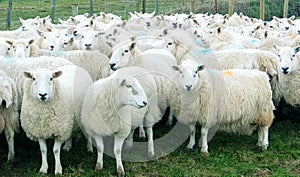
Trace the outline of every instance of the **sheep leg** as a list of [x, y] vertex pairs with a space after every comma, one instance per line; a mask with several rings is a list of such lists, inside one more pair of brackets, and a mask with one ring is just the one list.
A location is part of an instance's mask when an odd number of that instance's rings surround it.
[[168, 126], [172, 126], [173, 122], [173, 114], [171, 112], [171, 110], [168, 116], [168, 119], [166, 125]]
[[103, 156], [104, 148], [103, 137], [97, 136], [95, 136], [94, 139], [96, 144], [97, 152], [97, 160], [95, 168], [95, 170], [102, 170], [103, 166]]
[[93, 137], [89, 136], [86, 138], [88, 139], [87, 142], [87, 148], [88, 152], [93, 152], [92, 138]]
[[114, 153], [116, 160], [117, 168], [118, 176], [125, 176], [125, 172], [122, 164], [121, 156], [122, 146], [125, 139], [125, 138], [117, 136], [116, 134], [115, 136], [114, 149]]
[[190, 139], [189, 143], [186, 148], [189, 150], [192, 150], [195, 144], [195, 137], [196, 129], [195, 125], [191, 125], [189, 126], [190, 132]]
[[63, 150], [67, 151], [68, 153], [72, 146], [72, 138], [71, 138], [69, 139], [65, 142], [65, 143], [63, 147]]
[[12, 128], [8, 126], [5, 129], [5, 134], [8, 145], [8, 151], [9, 149], [8, 156], [8, 163], [13, 163], [15, 159], [14, 143], [14, 132]]
[[139, 129], [139, 138], [141, 138], [145, 139], [146, 137], [145, 132], [142, 124], [141, 126], [140, 124]]
[[42, 138], [38, 139], [38, 140], [40, 147], [40, 149], [42, 157], [42, 165], [39, 171], [40, 173], [47, 174], [48, 167], [47, 158], [47, 149], [46, 140]]
[[62, 168], [60, 160], [60, 154], [61, 146], [63, 142], [64, 141], [61, 141], [56, 138], [55, 139], [54, 145], [53, 147], [53, 151], [55, 159], [55, 175], [62, 174]]
[[[201, 130], [201, 138], [202, 142], [201, 143], [202, 143], [201, 152], [204, 153], [208, 153], [208, 148], [207, 137], [209, 128], [205, 127], [202, 127]], [[198, 143], [200, 144], [200, 142]]]
[[152, 159], [154, 156], [154, 148], [153, 135], [153, 131], [152, 127], [147, 127], [146, 131], [147, 129], [148, 143], [148, 158]]
[[133, 138], [134, 130], [136, 129], [132, 129], [126, 140], [125, 147], [123, 147], [127, 150], [130, 150], [132, 148], [133, 144]]
[[258, 141], [257, 146], [262, 147], [262, 145], [264, 137], [263, 138], [264, 134], [263, 136], [263, 131], [262, 127], [259, 126], [258, 129]]
[[262, 146], [261, 145], [262, 150], [266, 150], [269, 144], [268, 139], [268, 135], [269, 131], [268, 133], [269, 127], [268, 126], [264, 126], [262, 127], [261, 128], [263, 133], [263, 137]]

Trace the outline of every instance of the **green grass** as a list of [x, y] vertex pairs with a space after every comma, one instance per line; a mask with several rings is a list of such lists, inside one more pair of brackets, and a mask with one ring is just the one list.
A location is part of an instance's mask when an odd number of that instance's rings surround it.
[[[299, 123], [289, 120], [276, 120], [270, 128], [270, 145], [268, 150], [262, 152], [256, 147], [257, 137], [256, 131], [252, 136], [238, 135], [234, 135], [218, 132], [209, 144], [209, 156], [201, 154], [197, 146], [193, 152], [185, 152], [185, 147], [187, 142], [170, 154], [151, 162], [123, 162], [125, 170], [127, 176], [159, 176], [163, 177], [172, 176], [257, 176], [297, 176], [300, 172], [300, 135], [299, 133], [300, 127]], [[0, 176], [19, 176], [26, 177], [45, 176], [37, 174], [41, 164], [41, 158], [38, 143], [28, 140], [23, 131], [16, 136], [15, 144], [17, 163], [9, 166], [6, 162], [6, 156], [7, 150], [6, 143], [1, 143], [0, 150]], [[80, 177], [107, 176], [116, 176], [115, 159], [106, 155], [104, 158], [104, 167], [103, 171], [97, 172], [93, 170], [96, 162], [96, 152], [92, 153], [87, 152], [85, 138], [81, 138], [69, 152], [62, 151], [61, 156], [61, 160], [63, 168], [64, 176]], [[49, 176], [53, 176], [54, 166], [54, 158], [52, 152], [53, 140], [48, 141], [48, 148]], [[161, 123], [155, 129], [155, 137], [161, 136], [168, 131]], [[5, 142], [3, 134], [0, 142]], [[199, 138], [199, 130], [196, 137]]]

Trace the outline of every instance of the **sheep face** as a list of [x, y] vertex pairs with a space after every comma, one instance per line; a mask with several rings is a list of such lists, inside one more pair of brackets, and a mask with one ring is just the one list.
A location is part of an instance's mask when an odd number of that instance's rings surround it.
[[56, 43], [56, 39], [57, 41], [60, 37], [59, 33], [57, 32], [42, 32], [38, 31], [38, 33], [40, 36], [40, 48], [43, 49], [53, 51], [54, 47]]
[[22, 31], [28, 31], [35, 30], [41, 27], [42, 25], [43, 19], [38, 16], [35, 18], [30, 18], [25, 20], [21, 18], [19, 19], [21, 24], [22, 24]]
[[179, 66], [173, 66], [172, 68], [177, 71], [179, 71], [180, 77], [180, 83], [182, 86], [184, 90], [189, 91], [194, 90], [197, 85], [199, 80], [198, 73], [200, 71], [204, 69], [205, 68], [204, 65], [199, 65], [194, 62], [190, 61], [183, 61], [181, 65]]
[[116, 91], [121, 94], [116, 97], [119, 101], [115, 101], [118, 102], [124, 105], [130, 105], [138, 108], [142, 108], [146, 106], [147, 104], [147, 99], [146, 94], [143, 88], [137, 79], [119, 78], [117, 80], [117, 84], [121, 90]]
[[109, 62], [110, 68], [111, 70], [116, 71], [118, 69], [127, 65], [129, 61], [132, 56], [131, 53], [132, 47], [128, 45], [124, 45], [116, 49], [112, 52], [112, 54], [111, 58]]
[[41, 70], [34, 72], [24, 72], [25, 77], [26, 77], [32, 80], [31, 87], [31, 91], [30, 89], [31, 95], [34, 99], [35, 98], [40, 101], [45, 102], [51, 99], [54, 95], [54, 79], [60, 76], [62, 73], [61, 71], [57, 71], [53, 72], [50, 71], [45, 69], [41, 69]]
[[300, 46], [296, 47], [297, 48], [285, 47], [280, 47], [276, 46], [276, 48], [278, 51], [278, 55], [280, 59], [279, 62], [279, 70], [284, 74], [288, 74], [297, 69], [298, 67], [299, 62], [296, 53], [300, 50]]
[[7, 55], [16, 58], [22, 58], [29, 57], [30, 55], [30, 49], [31, 43], [32, 45], [34, 41], [33, 39], [27, 40], [29, 41], [20, 39], [19, 40], [13, 41], [7, 40], [6, 43], [10, 45], [7, 50]]
[[84, 50], [99, 50], [99, 35], [103, 33], [101, 33], [96, 31], [86, 30], [88, 31], [83, 31], [81, 34], [82, 39], [81, 40], [81, 48]]

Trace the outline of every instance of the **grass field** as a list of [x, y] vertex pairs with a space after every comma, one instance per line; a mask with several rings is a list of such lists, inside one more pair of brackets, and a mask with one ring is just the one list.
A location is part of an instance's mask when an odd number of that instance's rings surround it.
[[[176, 176], [180, 177], [191, 176], [256, 176], [260, 177], [265, 176], [299, 176], [300, 172], [300, 152], [299, 148], [300, 144], [300, 127], [299, 122], [290, 120], [283, 120], [281, 119], [274, 122], [270, 129], [270, 136], [269, 140], [270, 144], [268, 150], [262, 152], [256, 145], [257, 139], [257, 132], [250, 136], [244, 135], [234, 135], [218, 132], [209, 144], [209, 156], [201, 154], [197, 146], [193, 152], [186, 152], [185, 147], [187, 142], [182, 145], [173, 152], [157, 160], [149, 162], [130, 162], [124, 161], [124, 167], [127, 176], [142, 176], [161, 177]], [[1, 143], [0, 150], [0, 177], [11, 176], [27, 177], [46, 176], [37, 174], [41, 164], [41, 157], [38, 143], [29, 140], [23, 132], [16, 135], [15, 144], [17, 162], [13, 165], [6, 164], [7, 147], [6, 143]], [[97, 172], [93, 170], [96, 162], [96, 152], [92, 153], [86, 151], [86, 142], [85, 138], [81, 138], [69, 152], [62, 151], [61, 156], [61, 160], [64, 174], [61, 176], [76, 177], [116, 176], [115, 159], [106, 155], [104, 157], [104, 167], [103, 171]], [[49, 176], [54, 176], [54, 159], [52, 151], [53, 140], [48, 141], [48, 158], [49, 168], [48, 170]], [[162, 136], [171, 129], [164, 126], [161, 123], [155, 126], [154, 137]], [[6, 142], [3, 134], [0, 138], [1, 142]], [[197, 140], [199, 137], [199, 130], [197, 133]]]
[[[288, 119], [280, 114], [276, 114], [275, 120], [270, 129], [269, 146], [268, 150], [262, 152], [256, 147], [257, 137], [257, 132], [250, 136], [240, 135], [234, 135], [218, 132], [209, 144], [209, 156], [201, 154], [197, 146], [193, 152], [185, 152], [186, 142], [179, 147], [173, 152], [157, 160], [149, 162], [123, 162], [125, 170], [127, 176], [167, 177], [172, 176], [179, 177], [202, 176], [255, 176], [259, 177], [270, 176], [300, 176], [300, 134], [299, 114], [293, 119]], [[7, 153], [7, 146], [5, 138], [3, 134], [0, 135], [0, 177], [27, 177], [46, 176], [37, 174], [41, 164], [41, 157], [38, 143], [30, 140], [26, 137], [25, 133], [21, 131], [15, 138], [15, 147], [17, 162], [12, 165], [6, 163]], [[97, 152], [91, 153], [87, 152], [85, 138], [80, 138], [69, 152], [61, 151], [61, 160], [63, 168], [63, 176], [70, 177], [75, 177], [116, 176], [116, 170], [115, 159], [106, 155], [104, 158], [104, 169], [100, 172], [95, 172], [94, 168], [96, 161]], [[25, 19], [39, 16], [43, 17], [50, 15], [52, 0], [13, 0], [12, 25], [12, 29], [19, 26], [18, 18], [21, 17]], [[72, 15], [72, 4], [80, 4], [79, 13], [89, 12], [89, 3], [77, 0], [66, 0], [64, 1], [57, 1], [57, 7], [55, 13], [55, 17], [65, 19]], [[94, 12], [99, 12], [103, 10], [113, 12], [119, 15], [125, 15], [124, 5], [124, 1], [117, 1], [121, 3], [111, 5], [108, 0], [99, 0], [95, 1]], [[0, 30], [6, 29], [7, 1], [0, 0]], [[54, 166], [54, 159], [52, 151], [53, 141], [48, 141], [48, 164], [49, 162], [48, 176], [53, 176]], [[161, 122], [154, 128], [155, 138], [162, 136], [171, 129], [164, 126]], [[169, 11], [177, 9], [182, 0], [173, 1], [175, 5], [171, 6], [166, 3], [164, 7], [162, 2], [161, 8]], [[154, 8], [154, 0], [151, 0], [152, 4], [148, 8], [150, 13]], [[140, 8], [131, 3], [129, 9]], [[198, 128], [197, 135], [197, 139], [199, 139], [200, 133]]]

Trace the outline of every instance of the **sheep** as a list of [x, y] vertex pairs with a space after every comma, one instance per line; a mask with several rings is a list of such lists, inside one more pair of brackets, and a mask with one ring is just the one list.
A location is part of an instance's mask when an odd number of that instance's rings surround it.
[[286, 103], [297, 109], [299, 109], [300, 101], [299, 103], [300, 85], [299, 79], [300, 73], [300, 68], [299, 70], [300, 61], [299, 63], [300, 58], [299, 54], [300, 48], [300, 46], [294, 47], [282, 47], [275, 45], [274, 46], [275, 49], [278, 50], [278, 54], [280, 58], [279, 65], [279, 72], [278, 76], [279, 88], [280, 91], [282, 96]]
[[[128, 66], [139, 66], [144, 68], [151, 72], [154, 78], [158, 88], [159, 100], [159, 105], [162, 115], [166, 112], [167, 107], [169, 107], [169, 102], [168, 100], [170, 96], [170, 89], [174, 84], [173, 72], [168, 68], [169, 65], [173, 65], [177, 63], [175, 58], [172, 53], [167, 50], [163, 49], [150, 49], [143, 52], [140, 52], [135, 42], [132, 41], [122, 45], [118, 48], [114, 49], [109, 63], [111, 70], [115, 71], [120, 68]], [[169, 114], [167, 125], [172, 125], [173, 115]]]
[[109, 76], [110, 72], [109, 64], [109, 58], [104, 54], [97, 50], [87, 51], [82, 50], [60, 51], [48, 51], [40, 49], [35, 45], [31, 45], [31, 52], [30, 57], [36, 57], [45, 55], [46, 56], [53, 56], [65, 58], [74, 64], [81, 67], [87, 71], [89, 72], [89, 73], [92, 77], [93, 81]]
[[267, 73], [271, 76], [273, 77], [277, 75], [278, 62], [279, 60], [278, 56], [277, 56], [271, 52], [255, 49], [233, 49], [229, 50], [215, 51], [214, 53], [220, 64], [221, 70], [230, 69], [255, 69], [263, 71]]
[[129, 136], [129, 141], [132, 141], [132, 133], [129, 133], [136, 127], [144, 123], [145, 127], [147, 127], [148, 141], [148, 154], [151, 158], [154, 155], [152, 125], [160, 119], [160, 112], [157, 106], [156, 87], [155, 82], [151, 75], [145, 69], [138, 67], [126, 67], [118, 70], [108, 77], [97, 81], [87, 90], [83, 103], [80, 124], [83, 130], [87, 135], [95, 140], [98, 154], [95, 170], [101, 170], [103, 167], [103, 154], [104, 150], [103, 137], [107, 136], [114, 135], [115, 139], [114, 150], [117, 166], [117, 171], [119, 176], [124, 176], [125, 174], [121, 158], [122, 145], [125, 139]]
[[258, 144], [264, 151], [268, 146], [268, 130], [274, 118], [273, 112], [274, 108], [272, 101], [272, 94], [267, 74], [263, 72], [256, 70], [237, 69], [223, 70], [222, 73], [206, 69], [204, 65], [198, 64], [190, 60], [184, 60], [180, 66], [171, 66], [174, 70], [178, 71], [182, 93], [181, 102], [174, 114], [180, 122], [190, 125], [191, 134], [188, 148], [193, 148], [195, 141], [195, 123], [198, 123], [202, 126], [201, 131], [201, 140], [199, 144], [203, 153], [208, 153], [207, 137], [209, 129], [215, 125], [219, 125], [219, 130], [229, 132], [244, 134], [251, 134], [258, 126]]
[[15, 58], [18, 58], [29, 57], [31, 49], [31, 45], [33, 44], [34, 40], [32, 39], [18, 39], [14, 40], [6, 40], [6, 43], [10, 46], [7, 49], [7, 56]]
[[92, 84], [92, 80], [89, 74], [81, 68], [74, 65], [69, 65], [60, 67], [53, 71], [46, 68], [42, 68], [34, 71], [25, 71], [24, 75], [27, 79], [24, 84], [25, 86], [20, 117], [21, 125], [28, 138], [34, 141], [38, 141], [39, 143], [42, 156], [42, 164], [39, 172], [46, 174], [48, 169], [46, 139], [54, 138], [53, 152], [55, 157], [55, 175], [62, 174], [62, 168], [60, 160], [60, 149], [62, 144], [71, 137], [73, 130], [74, 132], [79, 125], [75, 122], [80, 119], [81, 107], [86, 89]]
[[0, 134], [4, 131], [8, 145], [8, 154], [7, 158], [9, 163], [13, 163], [15, 161], [14, 140], [15, 133], [19, 132], [19, 114], [18, 107], [17, 90], [15, 82], [2, 71], [0, 71], [0, 99], [1, 103], [0, 114]]
[[61, 66], [68, 65], [73, 65], [73, 63], [63, 58], [58, 57], [54, 57], [42, 56], [43, 57], [23, 58], [22, 59], [14, 58], [0, 57], [0, 70], [2, 70], [10, 77], [16, 82], [18, 95], [17, 97], [18, 99], [18, 108], [19, 112], [21, 110], [21, 106], [23, 95], [24, 85], [23, 85], [25, 78], [22, 73], [23, 72], [27, 70], [36, 69], [43, 67], [46, 67], [50, 69], [54, 69]]

